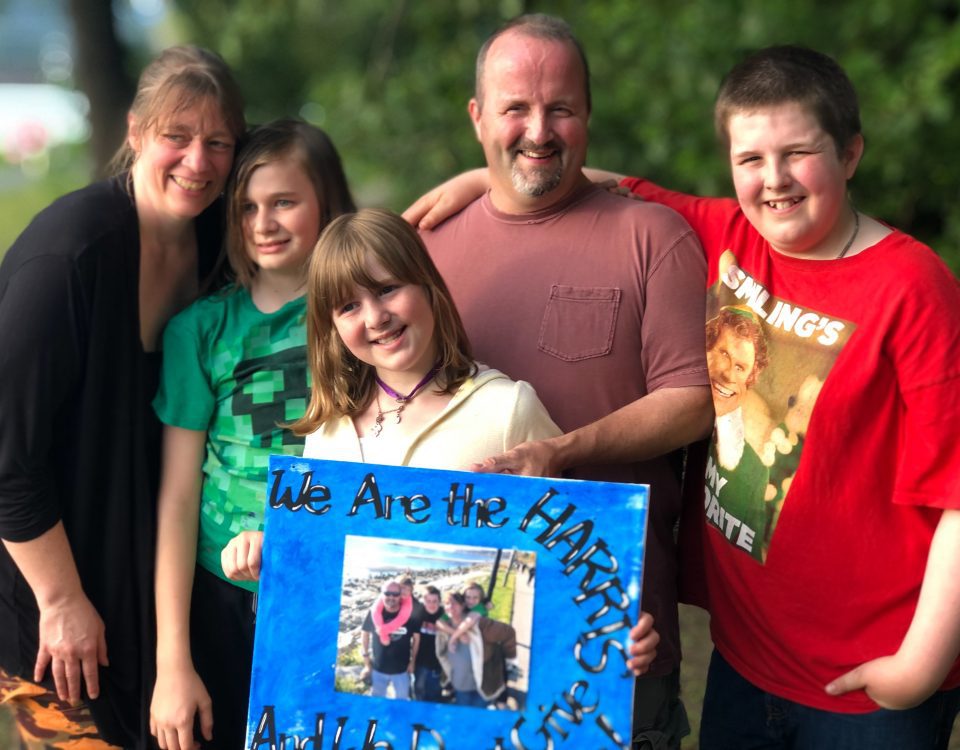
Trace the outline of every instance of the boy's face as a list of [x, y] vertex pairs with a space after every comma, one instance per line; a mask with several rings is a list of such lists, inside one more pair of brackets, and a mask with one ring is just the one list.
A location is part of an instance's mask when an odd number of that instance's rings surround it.
[[830, 259], [837, 256], [853, 232], [854, 218], [846, 197], [846, 183], [853, 176], [863, 149], [862, 137], [857, 135], [842, 154], [838, 154], [835, 142], [821, 127], [813, 114], [799, 104], [788, 103], [749, 111], [734, 111], [727, 122], [732, 175], [738, 201], [748, 220], [777, 252], [795, 257], [815, 259]]

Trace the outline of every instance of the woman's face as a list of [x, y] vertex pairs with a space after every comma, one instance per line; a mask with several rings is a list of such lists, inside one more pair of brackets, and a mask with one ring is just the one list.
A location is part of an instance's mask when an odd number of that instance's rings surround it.
[[458, 600], [453, 597], [448, 595], [445, 600], [445, 610], [450, 616], [457, 620], [462, 619], [464, 609]]
[[854, 230], [853, 215], [846, 196], [847, 182], [854, 174], [863, 149], [862, 136], [856, 136], [843, 154], [838, 154], [835, 142], [820, 126], [815, 116], [800, 104], [789, 103], [755, 110], [734, 112], [727, 123], [732, 174], [739, 204], [748, 220], [776, 251], [793, 257], [827, 259], [837, 257]]
[[138, 131], [135, 119], [131, 115], [129, 142], [136, 155], [132, 169], [136, 201], [141, 214], [146, 210], [160, 220], [193, 219], [205, 210], [222, 193], [233, 162], [235, 142], [215, 102], [201, 102], [159, 122], [144, 132]]

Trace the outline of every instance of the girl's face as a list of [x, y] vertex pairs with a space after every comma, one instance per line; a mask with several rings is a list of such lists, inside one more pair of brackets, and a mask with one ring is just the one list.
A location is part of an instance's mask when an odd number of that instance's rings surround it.
[[356, 285], [349, 299], [332, 312], [334, 326], [347, 349], [360, 360], [374, 367], [381, 378], [402, 391], [412, 389], [434, 364], [438, 352], [434, 339], [435, 322], [430, 302], [424, 287], [403, 282], [395, 278], [375, 259], [368, 257], [366, 270], [370, 277], [378, 282], [373, 290]]
[[478, 605], [481, 600], [481, 592], [475, 588], [469, 588], [463, 593], [468, 607], [472, 608]]
[[317, 241], [321, 228], [321, 209], [313, 184], [298, 162], [292, 158], [285, 158], [259, 166], [250, 175], [241, 209], [243, 238], [248, 256], [259, 267], [260, 273], [303, 276], [306, 263]]
[[234, 158], [235, 139], [228, 129], [216, 104], [201, 102], [142, 132], [137, 127], [136, 120], [131, 115], [128, 141], [136, 156], [132, 169], [137, 206], [141, 211], [145, 209], [160, 219], [175, 220], [193, 219], [210, 206], [223, 190]]
[[857, 135], [843, 154], [838, 154], [835, 142], [820, 126], [812, 113], [796, 102], [735, 113], [727, 121], [732, 175], [739, 203], [748, 220], [776, 251], [793, 257], [823, 259], [835, 258], [853, 232], [853, 215], [846, 196], [847, 181], [853, 176], [863, 151], [863, 139]]

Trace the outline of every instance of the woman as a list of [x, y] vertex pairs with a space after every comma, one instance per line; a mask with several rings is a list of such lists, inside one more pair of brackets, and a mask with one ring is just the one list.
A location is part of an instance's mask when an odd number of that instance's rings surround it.
[[[448, 680], [452, 684], [456, 704], [484, 708], [503, 691], [506, 683], [505, 659], [516, 658], [516, 631], [509, 625], [481, 616], [476, 619], [476, 627], [468, 629], [460, 644], [451, 649], [447, 630], [437, 630], [437, 654]], [[455, 631], [467, 620], [468, 610], [464, 595], [458, 592], [450, 592], [445, 601], [445, 610], [449, 619], [448, 625]]]
[[[144, 743], [152, 658], [152, 566], [160, 427], [150, 407], [160, 367], [159, 335], [170, 316], [198, 296], [202, 279], [210, 273], [222, 238], [217, 198], [223, 190], [244, 125], [242, 99], [227, 65], [213, 53], [193, 46], [166, 49], [143, 73], [128, 118], [128, 136], [114, 161], [118, 175], [61, 198], [38, 215], [13, 245], [0, 268], [0, 486], [0, 534], [5, 546], [0, 562], [0, 694], [29, 694], [45, 706], [55, 699], [30, 681], [54, 685], [59, 699], [76, 703], [85, 697], [102, 739], [129, 747]], [[70, 715], [71, 726], [90, 736], [89, 714], [83, 708]]]

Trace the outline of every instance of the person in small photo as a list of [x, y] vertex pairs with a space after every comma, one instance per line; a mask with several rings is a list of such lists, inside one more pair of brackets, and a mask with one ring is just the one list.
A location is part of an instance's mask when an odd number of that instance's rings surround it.
[[424, 615], [424, 609], [422, 601], [416, 597], [414, 590], [415, 582], [411, 575], [405, 574], [398, 579], [402, 589], [403, 596], [410, 599], [412, 606], [412, 615], [419, 620]]
[[475, 626], [468, 628], [461, 644], [451, 649], [450, 638], [446, 631], [438, 629], [437, 642], [437, 654], [445, 673], [453, 688], [456, 704], [485, 708], [502, 693], [506, 685], [506, 659], [516, 659], [517, 647], [515, 629], [511, 626], [474, 613], [469, 613], [464, 595], [458, 592], [449, 592], [445, 601], [445, 607], [451, 626], [455, 629], [475, 617]]
[[441, 604], [441, 592], [434, 586], [428, 586], [422, 600], [422, 614], [419, 620], [420, 634], [420, 644], [416, 654], [414, 676], [414, 695], [417, 700], [433, 702], [440, 702], [442, 697], [442, 689], [441, 685], [443, 674], [442, 668], [437, 656], [436, 646], [437, 622], [446, 613]]
[[478, 614], [485, 615], [492, 609], [492, 602], [486, 597], [486, 593], [480, 585], [474, 582], [468, 585], [463, 593], [467, 606], [469, 610]]
[[[397, 700], [410, 700], [411, 680], [419, 644], [419, 635], [408, 609], [405, 622], [394, 622], [404, 617], [401, 611], [402, 588], [399, 583], [392, 581], [385, 585], [382, 594], [384, 623], [397, 625], [382, 639], [373, 622], [372, 609], [367, 614], [362, 627], [362, 650], [366, 671], [371, 675], [372, 681], [371, 695], [375, 697], [391, 697]], [[392, 695], [388, 696], [388, 687], [392, 687]]]

